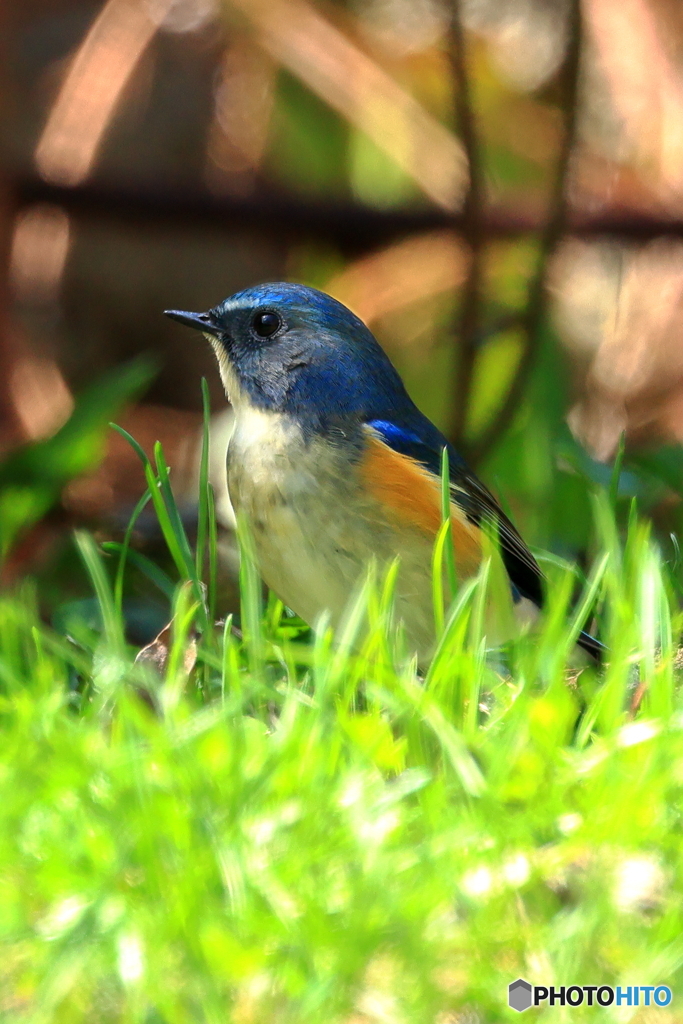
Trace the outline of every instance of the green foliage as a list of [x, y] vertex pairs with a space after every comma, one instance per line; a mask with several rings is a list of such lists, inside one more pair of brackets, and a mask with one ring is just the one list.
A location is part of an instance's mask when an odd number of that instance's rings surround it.
[[138, 359], [100, 378], [77, 398], [73, 413], [61, 429], [49, 439], [24, 446], [8, 456], [0, 466], [0, 557], [5, 556], [18, 534], [39, 520], [57, 502], [64, 487], [69, 481], [95, 468], [102, 455], [108, 422], [124, 403], [137, 396], [152, 379], [154, 368], [148, 359]]
[[350, 186], [355, 197], [371, 206], [390, 207], [421, 198], [419, 191], [401, 168], [363, 132], [353, 130], [349, 133], [348, 156]]
[[346, 193], [348, 189], [346, 174], [347, 124], [336, 113], [285, 70], [279, 74], [279, 85], [273, 117], [273, 130], [269, 143], [268, 166], [272, 173], [289, 188], [326, 196]]

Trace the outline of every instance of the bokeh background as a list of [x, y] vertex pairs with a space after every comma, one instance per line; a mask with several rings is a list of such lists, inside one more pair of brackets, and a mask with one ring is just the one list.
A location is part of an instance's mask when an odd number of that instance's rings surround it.
[[[72, 526], [85, 522], [103, 537], [119, 535], [145, 486], [137, 455], [105, 423], [114, 417], [149, 451], [161, 440], [189, 522], [192, 518], [201, 417], [201, 376], [208, 378], [212, 402], [214, 475], [218, 491], [229, 417], [209, 346], [160, 314], [167, 307], [203, 310], [239, 288], [265, 280], [291, 279], [322, 287], [367, 320], [423, 410], [455, 441], [512, 513], [531, 544], [583, 562], [591, 553], [591, 489], [607, 485], [622, 435], [627, 449], [618, 495], [624, 517], [632, 498], [653, 518], [668, 555], [677, 559], [683, 458], [683, 10], [678, 0], [234, 0], [19, 0], [4, 6], [0, 31], [4, 148], [0, 184], [0, 478], [5, 584], [35, 573], [47, 604], [80, 585], [71, 539]], [[152, 556], [159, 539], [143, 515], [133, 542]], [[130, 360], [152, 354], [155, 370]], [[229, 527], [229, 510], [220, 494], [222, 520]]]

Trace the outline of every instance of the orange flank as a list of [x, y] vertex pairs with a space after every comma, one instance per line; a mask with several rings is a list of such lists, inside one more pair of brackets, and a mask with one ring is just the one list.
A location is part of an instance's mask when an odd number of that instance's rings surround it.
[[[409, 525], [434, 538], [441, 525], [440, 481], [416, 460], [395, 451], [368, 431], [366, 446], [361, 469], [368, 491], [385, 507], [393, 512], [397, 523]], [[463, 512], [451, 501], [451, 529], [458, 572], [464, 576], [472, 575], [478, 570], [481, 559], [480, 531], [475, 525], [468, 522]]]

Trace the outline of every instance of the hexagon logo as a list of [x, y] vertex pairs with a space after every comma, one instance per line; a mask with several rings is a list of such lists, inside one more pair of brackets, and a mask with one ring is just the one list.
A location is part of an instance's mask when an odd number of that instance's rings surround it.
[[521, 1012], [531, 1007], [532, 1003], [532, 985], [520, 977], [518, 979], [511, 983], [508, 988], [508, 1002], [510, 1007]]

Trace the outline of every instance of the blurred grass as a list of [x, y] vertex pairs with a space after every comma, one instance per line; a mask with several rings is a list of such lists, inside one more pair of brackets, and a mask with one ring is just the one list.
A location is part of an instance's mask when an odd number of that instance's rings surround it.
[[[252, 560], [242, 559], [242, 633], [208, 624], [195, 560], [188, 557], [160, 453], [147, 478], [168, 519], [179, 584], [167, 663], [161, 677], [132, 659], [114, 597], [116, 572], [86, 534], [78, 539], [100, 605], [103, 630], [83, 630], [75, 643], [41, 623], [32, 586], [0, 596], [0, 774], [4, 791], [0, 803], [0, 1012], [7, 1021], [253, 1022], [257, 1021], [417, 1022], [512, 1019], [506, 985], [520, 975], [538, 984], [679, 984], [683, 967], [680, 836], [683, 754], [678, 644], [682, 621], [673, 579], [646, 522], [632, 515], [622, 544], [607, 487], [595, 486], [590, 501], [595, 562], [576, 613], [570, 611], [575, 572], [558, 559], [547, 566], [551, 581], [548, 610], [538, 630], [485, 657], [483, 610], [489, 571], [463, 588], [446, 614], [442, 641], [427, 676], [421, 681], [392, 616], [391, 583], [369, 579], [336, 646], [323, 620], [311, 635], [272, 596], [264, 609]], [[577, 669], [572, 644], [586, 612], [595, 602], [610, 654], [604, 670]], [[609, 1009], [573, 1010], [572, 1019], [614, 1019]], [[213, 545], [208, 487], [204, 492], [204, 544]], [[199, 630], [196, 668], [185, 658], [193, 631]], [[560, 1007], [545, 1011], [545, 1019], [564, 1019]]]
[[80, 395], [68, 420], [51, 438], [31, 444], [26, 444], [11, 453], [0, 465], [0, 561], [5, 558], [18, 536], [41, 519], [59, 500], [63, 489], [68, 482], [95, 469], [101, 460], [109, 421], [125, 403], [137, 397], [154, 376], [155, 366], [149, 358], [141, 357], [98, 379]]

